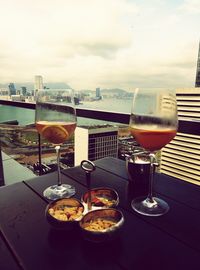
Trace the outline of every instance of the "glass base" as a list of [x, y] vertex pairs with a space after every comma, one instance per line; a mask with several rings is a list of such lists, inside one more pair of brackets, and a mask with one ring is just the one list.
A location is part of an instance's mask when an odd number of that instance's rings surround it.
[[143, 197], [139, 197], [141, 198], [137, 198], [132, 201], [131, 205], [133, 209], [134, 210], [139, 213], [143, 215], [150, 216], [159, 216], [163, 215], [168, 212], [169, 208], [169, 205], [163, 200], [159, 198], [155, 197], [154, 197], [151, 199]]
[[75, 187], [72, 186], [67, 184], [63, 184], [61, 185], [55, 185], [51, 186], [44, 190], [43, 195], [45, 197], [50, 200], [54, 200], [62, 198], [67, 198], [72, 197], [75, 193]]

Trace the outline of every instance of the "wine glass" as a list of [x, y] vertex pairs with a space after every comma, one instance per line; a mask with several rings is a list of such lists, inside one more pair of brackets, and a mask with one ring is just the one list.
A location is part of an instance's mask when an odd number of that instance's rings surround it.
[[159, 216], [165, 214], [169, 209], [168, 204], [163, 200], [153, 196], [153, 180], [155, 157], [156, 152], [158, 151], [173, 139], [176, 134], [178, 126], [176, 95], [175, 91], [164, 89], [136, 89], [134, 94], [130, 119], [130, 123], [129, 125], [131, 134], [142, 147], [149, 152], [150, 163], [149, 182], [149, 190], [147, 198], [141, 197], [134, 199], [131, 204], [133, 209], [138, 213], [149, 216]]
[[58, 90], [46, 89], [38, 91], [37, 95], [36, 104], [36, 114], [35, 116], [36, 128], [41, 136], [55, 146], [57, 157], [57, 161], [58, 183], [44, 190], [43, 195], [50, 200], [54, 200], [60, 198], [73, 196], [75, 193], [75, 189], [73, 186], [66, 184], [62, 184], [61, 180], [60, 165], [60, 146], [67, 140], [72, 136], [76, 127], [76, 113], [74, 105], [74, 101], [73, 90], [69, 89], [65, 90]]

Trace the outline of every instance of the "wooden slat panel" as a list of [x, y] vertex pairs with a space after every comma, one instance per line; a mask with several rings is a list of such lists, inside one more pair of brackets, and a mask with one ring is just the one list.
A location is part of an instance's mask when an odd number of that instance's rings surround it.
[[178, 96], [176, 97], [177, 101], [200, 101], [200, 97], [198, 96]]
[[170, 148], [166, 147], [162, 149], [163, 154], [164, 153], [175, 154], [181, 156], [187, 157], [191, 159], [190, 160], [196, 159], [194, 160], [200, 160], [200, 156], [199, 153], [195, 154], [193, 154], [189, 151], [190, 152], [185, 152]]
[[198, 135], [185, 133], [177, 132], [177, 136], [186, 137], [198, 139], [200, 140], [200, 136]]
[[165, 168], [167, 167], [163, 167], [160, 171], [160, 172], [173, 177], [180, 179], [193, 184], [198, 185], [200, 186], [200, 182], [196, 180], [194, 180], [189, 177], [187, 177], [178, 173], [173, 172], [175, 171], [170, 171], [170, 168], [169, 167]]
[[189, 112], [185, 111], [187, 112], [178, 111], [178, 116], [184, 116], [191, 117], [195, 117], [200, 119], [200, 113]]
[[195, 138], [195, 139], [191, 137], [181, 136], [176, 136], [174, 140], [178, 141], [189, 142], [194, 143], [192, 144], [197, 144], [198, 145], [199, 144], [200, 146], [200, 138]]
[[190, 160], [190, 162], [182, 161], [176, 159], [172, 159], [169, 157], [165, 157], [167, 156], [162, 155], [162, 162], [167, 162], [180, 165], [180, 166], [185, 167], [186, 167], [186, 171], [187, 170], [189, 169], [192, 173], [192, 168], [194, 171], [193, 173], [196, 173], [196, 169], [199, 173], [200, 168], [200, 164], [195, 165], [193, 162], [192, 164]]
[[199, 145], [195, 143], [191, 143], [175, 140], [173, 140], [169, 143], [172, 145], [182, 146], [186, 148], [196, 149], [200, 150], [200, 143]]
[[195, 99], [195, 101], [186, 101], [178, 100], [177, 103], [178, 107], [181, 106], [200, 106], [200, 99], [198, 103]]
[[171, 164], [167, 164], [163, 163], [161, 167], [161, 172], [163, 168], [164, 169], [167, 169], [165, 170], [171, 171], [176, 173], [187, 177], [197, 181], [200, 181], [200, 176], [197, 175], [192, 173], [187, 172], [182, 168], [179, 166], [173, 166], [172, 162]]
[[199, 155], [200, 153], [198, 152], [200, 151], [192, 148], [188, 148], [181, 146], [169, 144], [167, 146], [168, 149], [172, 149], [179, 150], [185, 152], [187, 152]]
[[199, 109], [200, 104], [199, 104], [195, 107], [194, 105], [193, 107], [187, 106], [188, 107], [184, 106], [178, 106], [178, 112], [183, 111], [184, 113], [184, 111], [188, 112], [192, 111], [190, 112], [200, 112], [200, 107]]
[[200, 166], [200, 156], [196, 156], [199, 158], [197, 159], [191, 158], [191, 157], [192, 156], [186, 157], [184, 156], [186, 155], [177, 155], [173, 153], [169, 153], [163, 150], [161, 154], [162, 158], [162, 159], [168, 157], [170, 161], [179, 160], [183, 161], [183, 163], [186, 163], [191, 164], [191, 159], [192, 159], [192, 164], [196, 164], [196, 165]]

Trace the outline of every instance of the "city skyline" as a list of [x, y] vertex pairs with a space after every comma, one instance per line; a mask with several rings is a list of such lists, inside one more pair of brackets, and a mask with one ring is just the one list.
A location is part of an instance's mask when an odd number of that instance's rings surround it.
[[75, 89], [117, 88], [121, 88], [130, 91], [136, 87], [194, 87], [196, 72], [200, 33], [199, 29], [200, 19], [200, 3], [196, 0], [178, 0], [174, 1], [160, 0], [145, 1], [133, 0], [82, 1], [78, 0], [70, 1], [59, 0], [55, 2], [43, 1], [8, 0], [0, 3], [0, 23], [2, 40], [0, 46], [0, 83], [21, 82], [32, 82], [35, 74], [40, 74], [48, 82], [65, 82]]

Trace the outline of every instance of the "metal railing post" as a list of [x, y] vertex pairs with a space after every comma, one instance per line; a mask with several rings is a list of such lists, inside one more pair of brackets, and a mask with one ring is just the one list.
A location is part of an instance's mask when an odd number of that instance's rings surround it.
[[1, 145], [0, 148], [0, 186], [6, 185], [5, 184], [4, 174], [3, 165], [2, 156], [1, 149]]
[[41, 156], [42, 156], [41, 141], [41, 137], [39, 133], [38, 134], [38, 152], [39, 166], [39, 175], [42, 175], [42, 161]]

